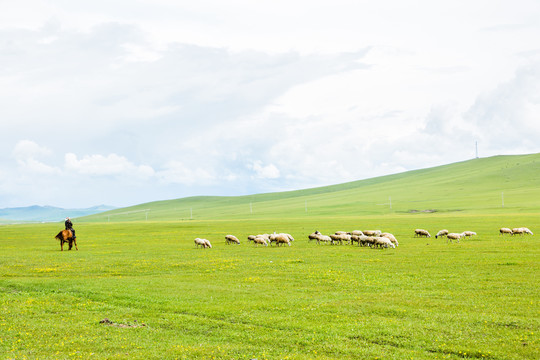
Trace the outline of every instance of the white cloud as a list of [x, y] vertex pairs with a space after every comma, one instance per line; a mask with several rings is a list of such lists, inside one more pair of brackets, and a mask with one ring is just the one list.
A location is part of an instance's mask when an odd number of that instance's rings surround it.
[[75, 154], [71, 153], [67, 153], [65, 156], [65, 168], [68, 173], [73, 172], [84, 175], [105, 176], [114, 175], [137, 176], [144, 178], [154, 176], [154, 171], [151, 167], [144, 165], [135, 165], [122, 156], [115, 154], [110, 154], [106, 156], [100, 155], [87, 155], [79, 160]]
[[256, 161], [249, 167], [255, 171], [255, 177], [261, 179], [276, 179], [280, 177], [280, 172], [278, 168], [273, 164], [263, 165], [262, 161]]
[[30, 140], [22, 140], [16, 143], [13, 154], [18, 161], [24, 161], [38, 157], [50, 156], [52, 152], [49, 148], [41, 146], [34, 142]]
[[[481, 155], [540, 151], [536, 141], [540, 133], [537, 117], [540, 101], [540, 56], [538, 50], [540, 3], [533, 0], [492, 3], [458, 1], [443, 3], [424, 0], [371, 2], [346, 0], [324, 1], [233, 1], [225, 3], [208, 0], [193, 2], [155, 1], [92, 3], [23, 0], [0, 11], [0, 107], [3, 121], [0, 136], [0, 170], [4, 177], [0, 198], [13, 201], [63, 198], [64, 190], [85, 184], [85, 193], [73, 191], [71, 199], [93, 206], [95, 201], [117, 204], [210, 193], [231, 195], [325, 185], [472, 158], [475, 140], [479, 142]], [[48, 189], [47, 193], [31, 190], [37, 187]], [[6, 183], [7, 174], [18, 174]]]
[[13, 151], [13, 154], [20, 168], [21, 169], [28, 173], [32, 173], [44, 175], [53, 175], [58, 174], [62, 171], [59, 168], [48, 165], [36, 159], [50, 156], [52, 153], [51, 149], [41, 146], [34, 142], [29, 140], [21, 140], [16, 145]]
[[211, 184], [216, 180], [216, 176], [210, 170], [198, 167], [193, 168], [189, 167], [178, 161], [171, 161], [166, 164], [165, 169], [157, 172], [157, 177], [159, 181], [165, 184], [173, 184], [192, 185], [196, 184], [203, 185]]

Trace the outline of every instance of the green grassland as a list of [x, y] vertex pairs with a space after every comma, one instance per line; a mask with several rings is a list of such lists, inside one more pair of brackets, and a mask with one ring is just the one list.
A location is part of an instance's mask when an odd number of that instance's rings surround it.
[[[269, 217], [344, 216], [357, 216], [379, 214], [420, 212], [424, 211], [485, 213], [534, 212], [540, 210], [540, 154], [515, 156], [498, 156], [471, 160], [453, 164], [325, 187], [285, 192], [231, 197], [194, 197], [153, 202], [107, 212], [87, 217], [79, 220], [96, 222], [111, 221], [159, 220], [250, 219], [265, 219]], [[391, 198], [391, 210], [389, 204]]]
[[[539, 265], [540, 197], [539, 193], [540, 155], [482, 159], [324, 188], [240, 197], [201, 197], [151, 203], [76, 220], [79, 251], [63, 251], [54, 237], [64, 224], [0, 225], [0, 359], [536, 359], [540, 358]], [[379, 229], [394, 233], [401, 244], [395, 249], [375, 249], [346, 245], [317, 245], [306, 238], [315, 229], [327, 234], [338, 230]], [[275, 231], [289, 232], [296, 238], [291, 247], [255, 247], [246, 240], [247, 235]], [[449, 244], [443, 239], [413, 237], [415, 227], [429, 230], [476, 231], [479, 236]], [[528, 226], [535, 236], [500, 236], [499, 227]], [[211, 239], [213, 249], [197, 249], [192, 241], [196, 236]], [[224, 235], [231, 233], [241, 238], [242, 245], [225, 245]], [[381, 204], [392, 196], [392, 208]], [[501, 194], [504, 190], [505, 206], [501, 206]]]

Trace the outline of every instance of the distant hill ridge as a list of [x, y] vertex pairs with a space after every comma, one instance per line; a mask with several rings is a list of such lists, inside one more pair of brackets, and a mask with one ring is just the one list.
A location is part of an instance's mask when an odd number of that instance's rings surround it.
[[474, 212], [489, 213], [512, 212], [540, 212], [540, 154], [524, 155], [504, 155], [475, 159], [429, 168], [361, 180], [340, 184], [301, 190], [240, 196], [199, 196], [146, 203], [126, 208], [121, 208], [85, 217], [78, 221], [175, 221], [179, 220], [293, 218], [308, 216], [343, 216], [380, 215], [392, 213], [417, 214], [421, 216], [445, 212]]
[[78, 209], [66, 209], [50, 206], [44, 206], [32, 205], [34, 206], [7, 208], [0, 209], [0, 219], [5, 223], [21, 221], [19, 222], [46, 222], [63, 221], [68, 216], [73, 218], [85, 216], [94, 214], [114, 209], [115, 207], [104, 205], [100, 205], [88, 208]]

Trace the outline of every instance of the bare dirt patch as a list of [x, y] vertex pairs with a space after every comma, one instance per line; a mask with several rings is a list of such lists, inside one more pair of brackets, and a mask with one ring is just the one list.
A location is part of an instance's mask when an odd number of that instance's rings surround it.
[[122, 328], [135, 328], [144, 327], [147, 325], [143, 323], [138, 323], [135, 319], [133, 324], [129, 323], [117, 323], [112, 321], [107, 318], [102, 319], [99, 323], [104, 325]]

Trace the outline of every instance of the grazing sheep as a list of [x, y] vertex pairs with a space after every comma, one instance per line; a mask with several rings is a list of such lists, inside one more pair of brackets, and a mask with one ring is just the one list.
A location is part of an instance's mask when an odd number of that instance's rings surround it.
[[390, 248], [395, 248], [395, 246], [388, 238], [384, 237], [374, 237], [374, 241], [373, 246], [375, 249], [376, 247], [383, 248], [387, 248], [392, 247]]
[[[268, 234], [268, 242], [271, 246], [273, 242], [276, 242], [277, 245], [277, 243], [276, 239], [279, 234], [278, 234], [274, 232], [273, 234]], [[267, 234], [263, 234], [263, 236], [265, 235]]]
[[426, 230], [422, 229], [415, 229], [415, 237], [431, 237], [430, 233]]
[[465, 231], [461, 234], [463, 238], [464, 237], [470, 237], [478, 234], [475, 233], [477, 232], [469, 231]]
[[389, 233], [383, 233], [382, 232], [381, 237], [385, 237], [387, 238], [397, 247], [399, 244], [397, 240], [393, 234]]
[[363, 238], [362, 236], [360, 240], [362, 246], [367, 246], [371, 247], [375, 245], [376, 238], [372, 236], [365, 236], [365, 234]]
[[270, 243], [270, 235], [268, 234], [260, 234], [256, 235], [249, 235], [248, 238], [249, 240], [250, 236], [253, 240], [250, 241], [256, 240], [254, 239], [259, 236], [260, 236], [264, 238], [264, 241], [265, 239], [267, 243]]
[[236, 236], [232, 235], [227, 235], [225, 236], [226, 242], [226, 244], [232, 244], [230, 243], [240, 244], [240, 241]]
[[519, 227], [521, 228], [516, 228], [512, 229], [512, 235], [517, 234], [523, 235], [526, 234], [533, 235], [533, 234], [528, 228], [524, 227]]
[[353, 245], [355, 241], [359, 245], [360, 245], [361, 237], [361, 236], [365, 236], [364, 235], [360, 235], [352, 234], [351, 237], [351, 245]]
[[210, 242], [207, 239], [195, 238], [194, 242], [195, 242], [197, 248], [200, 246], [204, 248], [210, 248], [212, 247]]
[[512, 229], [508, 228], [503, 228], [505, 227], [501, 228], [500, 227], [499, 233], [500, 231], [500, 235], [508, 234], [512, 235], [513, 234]]
[[328, 236], [322, 234], [318, 231], [316, 231], [309, 235], [308, 234], [309, 241], [314, 240], [316, 240], [319, 245], [321, 241], [324, 242], [330, 243], [333, 245], [334, 243], [332, 239]]
[[360, 230], [353, 230], [351, 233], [351, 235], [361, 236], [362, 235], [366, 235]]
[[322, 242], [329, 243], [333, 245], [334, 245], [334, 241], [333, 240], [330, 236], [319, 234], [318, 234], [316, 239], [318, 244], [320, 244]]
[[314, 240], [318, 240], [319, 235], [323, 235], [318, 231], [317, 230], [312, 233], [308, 235], [308, 237], [309, 241]]
[[335, 235], [349, 235], [351, 234], [345, 231], [337, 231], [336, 230]]
[[292, 235], [287, 233], [282, 233], [280, 234], [286, 235], [289, 239], [290, 241], [294, 241], [294, 239]]
[[288, 238], [287, 234], [283, 234], [279, 233], [281, 234], [274, 234], [270, 235], [270, 237], [271, 241], [275, 241], [277, 246], [281, 246], [281, 244], [288, 244], [288, 246], [291, 246], [289, 236]]
[[382, 232], [381, 230], [364, 230], [363, 233], [364, 235], [371, 236], [380, 236]]
[[439, 237], [443, 237], [447, 235], [448, 235], [449, 231], [446, 229], [442, 229], [444, 230], [441, 230], [437, 233], [435, 237], [437, 238]]
[[248, 238], [248, 241], [255, 241], [253, 240], [257, 237], [254, 235], [250, 235], [246, 238]]
[[524, 231], [523, 228], [513, 228], [512, 231], [512, 235], [517, 235], [515, 234], [524, 235]]
[[255, 246], [261, 245], [266, 246], [268, 246], [268, 244], [266, 240], [263, 236], [255, 236], [253, 240]]
[[334, 242], [338, 242], [342, 245], [344, 241], [348, 243], [349, 242], [351, 241], [351, 235], [345, 234], [331, 234], [330, 237]]
[[457, 240], [458, 244], [459, 242], [459, 240], [462, 236], [462, 234], [454, 233], [450, 233], [448, 234], [447, 235], [447, 243], [449, 242], [453, 242], [453, 240]]

